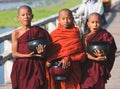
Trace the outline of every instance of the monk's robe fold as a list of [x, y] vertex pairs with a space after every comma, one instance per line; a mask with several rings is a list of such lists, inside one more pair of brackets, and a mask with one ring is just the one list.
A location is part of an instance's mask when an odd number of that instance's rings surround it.
[[85, 54], [83, 50], [82, 44], [80, 38], [79, 29], [75, 27], [74, 26], [68, 29], [61, 28], [63, 27], [59, 24], [57, 29], [56, 29], [50, 34], [52, 39], [52, 43], [53, 43], [50, 48], [49, 50], [48, 57], [47, 61], [51, 62], [52, 61], [66, 57], [68, 57], [68, 58], [71, 62], [70, 74], [69, 78], [64, 81], [55, 81], [49, 73], [48, 71], [47, 77], [49, 81], [48, 82], [49, 88], [47, 89], [80, 89], [80, 85], [79, 82], [80, 84], [81, 74], [80, 63], [85, 60]]
[[88, 59], [83, 63], [82, 68], [83, 77], [82, 78], [82, 85], [83, 89], [85, 88], [92, 87], [99, 81], [99, 78], [104, 78], [102, 79], [106, 81], [103, 82], [107, 82], [107, 80], [108, 80], [110, 76], [110, 72], [113, 66], [115, 59], [115, 54], [117, 47], [116, 49], [116, 45], [114, 39], [110, 33], [103, 29], [101, 29], [101, 30], [94, 34], [90, 35], [86, 37], [86, 40], [88, 44], [93, 41], [98, 42], [104, 41], [109, 43], [110, 47], [109, 56], [108, 54], [107, 59], [108, 60], [99, 62], [97, 61], [93, 61], [89, 59]]
[[[45, 72], [45, 60], [46, 59], [37, 57], [33, 57], [31, 58], [19, 58], [15, 59], [13, 66], [12, 73], [11, 72], [11, 77], [12, 85], [13, 89], [43, 89], [43, 87], [45, 83], [46, 79]], [[50, 37], [48, 33], [48, 32], [41, 28], [37, 26], [34, 26], [32, 27], [26, 32], [17, 39], [18, 41], [18, 52], [19, 52], [23, 54], [27, 54], [31, 52], [30, 51], [28, 48], [28, 41], [29, 39], [38, 38], [46, 38], [50, 44], [49, 40], [50, 42]]]
[[60, 26], [60, 25], [59, 23], [58, 29], [54, 30], [51, 34], [51, 36], [53, 44], [53, 45], [49, 48], [53, 50], [50, 50], [48, 59], [49, 61], [52, 60], [63, 57], [70, 56], [72, 58], [76, 58], [74, 59], [70, 59], [74, 61], [80, 60], [78, 61], [84, 61], [85, 57], [84, 59], [84, 55], [82, 43], [80, 38], [79, 29], [75, 27], [73, 27], [70, 29], [65, 29]]

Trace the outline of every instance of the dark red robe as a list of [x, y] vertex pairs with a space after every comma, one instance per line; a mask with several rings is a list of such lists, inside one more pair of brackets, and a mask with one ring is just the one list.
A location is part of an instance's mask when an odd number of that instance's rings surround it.
[[104, 87], [105, 83], [106, 83], [110, 76], [110, 72], [113, 66], [115, 59], [115, 53], [117, 48], [116, 47], [116, 46], [113, 36], [107, 31], [103, 29], [101, 29], [101, 30], [94, 34], [87, 36], [86, 35], [86, 40], [89, 45], [89, 42], [95, 41], [97, 42], [104, 41], [109, 43], [110, 47], [109, 56], [108, 54], [107, 59], [108, 60], [99, 62], [88, 59], [83, 63], [82, 68], [82, 74], [83, 72], [82, 76], [83, 74], [82, 79], [82, 89], [89, 89], [91, 87], [93, 89], [104, 89], [100, 87]]
[[51, 61], [59, 59], [64, 57], [68, 57], [68, 58], [71, 62], [70, 70], [69, 74], [69, 78], [64, 81], [55, 81], [49, 73], [49, 71], [47, 71], [48, 75], [47, 73], [48, 82], [49, 86], [48, 84], [48, 89], [80, 89], [81, 72], [80, 63], [84, 61], [85, 59], [85, 52], [83, 50], [82, 44], [80, 38], [79, 29], [75, 27], [74, 26], [68, 29], [61, 28], [63, 27], [59, 24], [57, 29], [52, 32], [51, 35], [53, 45], [50, 48], [50, 52], [47, 54], [49, 54], [48, 59], [47, 61], [51, 62]]
[[[32, 58], [19, 58], [15, 59], [12, 70], [11, 77], [12, 85], [12, 89], [44, 89], [45, 81], [46, 81], [45, 70], [45, 58], [34, 57]], [[37, 26], [35, 26], [31, 27], [28, 31], [18, 38], [18, 52], [25, 54], [31, 53], [30, 52], [30, 50], [28, 48], [28, 40], [34, 38], [39, 38], [43, 37], [47, 38], [47, 39], [50, 44], [50, 37], [47, 31]]]

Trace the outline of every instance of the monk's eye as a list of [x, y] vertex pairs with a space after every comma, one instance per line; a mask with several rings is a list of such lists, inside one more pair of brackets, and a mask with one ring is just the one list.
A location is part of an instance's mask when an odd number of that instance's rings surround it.
[[101, 23], [99, 20], [97, 23]]
[[25, 16], [25, 14], [20, 15], [23, 16]]
[[73, 17], [68, 17], [68, 20], [71, 20], [72, 18]]
[[65, 18], [62, 18], [62, 20], [65, 20]]

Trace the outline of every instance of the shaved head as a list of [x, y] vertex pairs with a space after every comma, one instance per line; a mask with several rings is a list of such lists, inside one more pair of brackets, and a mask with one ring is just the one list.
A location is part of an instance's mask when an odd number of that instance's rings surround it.
[[66, 12], [68, 12], [71, 17], [73, 17], [72, 12], [72, 11], [66, 8], [62, 9], [59, 11], [59, 16], [60, 18], [60, 14], [65, 11]]
[[95, 12], [96, 13], [91, 13], [88, 17], [88, 21], [89, 21], [91, 17], [96, 16], [98, 17], [101, 22], [102, 18], [100, 14]]
[[23, 5], [19, 7], [18, 10], [18, 15], [21, 9], [28, 9], [31, 14], [32, 12], [32, 11], [31, 7], [26, 5]]

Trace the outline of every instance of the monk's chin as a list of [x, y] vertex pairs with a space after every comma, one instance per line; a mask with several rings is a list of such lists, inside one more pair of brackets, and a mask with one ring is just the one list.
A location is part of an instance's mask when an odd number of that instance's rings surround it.
[[67, 29], [71, 28], [71, 26], [65, 26], [66, 30]]
[[69, 29], [71, 27], [66, 27], [64, 28]]

